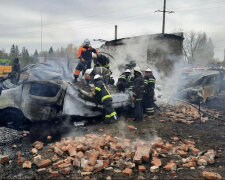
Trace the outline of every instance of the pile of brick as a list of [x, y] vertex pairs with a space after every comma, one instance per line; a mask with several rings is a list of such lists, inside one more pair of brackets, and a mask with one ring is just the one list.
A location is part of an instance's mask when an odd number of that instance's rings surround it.
[[[184, 123], [189, 125], [193, 123], [196, 120], [200, 118], [200, 116], [199, 111], [195, 108], [191, 106], [187, 105], [176, 105], [178, 106], [173, 106], [173, 110], [169, 110], [168, 108], [165, 112], [158, 113], [162, 116], [165, 116], [169, 118], [170, 121], [175, 122], [179, 122]], [[206, 122], [208, 119], [208, 117], [204, 117], [202, 113], [201, 114], [201, 122]]]
[[[60, 142], [52, 143], [45, 147], [43, 147], [43, 143], [37, 140], [33, 145], [31, 152], [34, 156], [33, 161], [28, 161], [23, 158], [20, 152], [18, 154], [18, 164], [22, 164], [22, 168], [29, 168], [33, 165], [38, 168], [38, 173], [46, 172], [50, 174], [51, 177], [56, 177], [60, 174], [67, 175], [71, 174], [74, 169], [78, 170], [80, 174], [85, 176], [102, 171], [114, 171], [114, 173], [122, 173], [125, 175], [132, 175], [136, 171], [156, 173], [160, 171], [171, 171], [171, 175], [175, 176], [177, 168], [186, 168], [193, 169], [197, 168], [204, 169], [208, 164], [212, 164], [215, 162], [214, 158], [216, 158], [217, 154], [214, 150], [210, 150], [202, 152], [195, 147], [195, 142], [188, 140], [181, 140], [177, 137], [173, 137], [170, 143], [158, 137], [155, 142], [145, 141], [135, 141], [133, 142], [129, 139], [122, 139], [117, 137], [113, 137], [109, 134], [100, 136], [93, 134], [88, 134], [83, 137], [79, 137], [71, 138], [73, 137], [62, 138]], [[50, 153], [51, 155], [47, 159], [41, 156]], [[174, 159], [169, 161], [167, 160], [173, 158]]]

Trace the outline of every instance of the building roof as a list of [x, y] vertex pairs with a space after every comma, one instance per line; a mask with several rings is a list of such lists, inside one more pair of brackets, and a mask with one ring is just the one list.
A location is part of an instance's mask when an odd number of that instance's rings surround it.
[[105, 44], [107, 46], [120, 45], [124, 44], [123, 41], [126, 40], [136, 40], [134, 39], [138, 40], [142, 38], [157, 39], [176, 39], [182, 41], [183, 41], [184, 37], [183, 38], [183, 33], [181, 32], [182, 33], [166, 34], [152, 34], [137, 36], [131, 37], [121, 38], [116, 40], [106, 41]]

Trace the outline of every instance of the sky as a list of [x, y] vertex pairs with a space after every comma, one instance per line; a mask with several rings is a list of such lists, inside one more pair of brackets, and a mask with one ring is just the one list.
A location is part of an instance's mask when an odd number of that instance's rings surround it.
[[[148, 34], [161, 33], [162, 29], [162, 13], [154, 11], [162, 10], [163, 4], [163, 0], [37, 0], [0, 0], [0, 49], [5, 49], [8, 53], [12, 44], [18, 44], [20, 51], [24, 45], [32, 54], [36, 50], [41, 51], [41, 18], [42, 20], [42, 50], [48, 50], [51, 46], [55, 49], [62, 47], [66, 47], [67, 44], [72, 43], [76, 46], [80, 46], [84, 39], [89, 38], [93, 47], [98, 47], [102, 44], [92, 39], [99, 39], [110, 40], [114, 39], [114, 26], [118, 25], [118, 38], [128, 37]], [[225, 40], [225, 0], [167, 0], [167, 9], [176, 13], [166, 14], [166, 33], [172, 33], [180, 31], [185, 32], [191, 31], [202, 32], [206, 32], [213, 42], [215, 47], [215, 57], [222, 59], [224, 58]]]

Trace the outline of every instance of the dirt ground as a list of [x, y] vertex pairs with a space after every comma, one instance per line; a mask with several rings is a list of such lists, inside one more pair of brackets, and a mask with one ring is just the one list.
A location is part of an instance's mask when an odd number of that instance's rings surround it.
[[[10, 160], [9, 164], [0, 165], [0, 179], [37, 179], [50, 177], [49, 174], [40, 175], [37, 173], [37, 169], [34, 164], [31, 169], [23, 169], [21, 165], [17, 165], [17, 159], [16, 152], [21, 151], [27, 160], [32, 160], [33, 156], [30, 152], [32, 143], [36, 140], [40, 140], [45, 141], [45, 144], [51, 143], [45, 140], [48, 135], [54, 136], [52, 142], [59, 140], [61, 137], [74, 136], [72, 137], [93, 133], [101, 135], [102, 134], [110, 134], [117, 137], [128, 138], [135, 141], [137, 139], [146, 140], [150, 140], [156, 137], [160, 137], [170, 142], [172, 142], [171, 138], [176, 136], [182, 140], [186, 139], [195, 141], [197, 148], [202, 151], [213, 149], [218, 153], [219, 157], [215, 159], [215, 163], [211, 165], [207, 165], [204, 170], [219, 173], [224, 179], [225, 177], [225, 120], [217, 120], [210, 118], [207, 122], [203, 123], [198, 120], [196, 120], [193, 124], [189, 125], [182, 123], [177, 123], [169, 121], [167, 117], [161, 117], [158, 112], [150, 119], [146, 117], [141, 123], [133, 122], [131, 118], [125, 118], [121, 116], [119, 122], [110, 125], [99, 122], [93, 122], [83, 127], [75, 127], [71, 125], [69, 126], [58, 124], [50, 125], [42, 124], [44, 125], [35, 126], [30, 130], [30, 134], [26, 137], [23, 137], [20, 142], [16, 143], [17, 147], [12, 149], [11, 145], [4, 146], [0, 146], [0, 154], [10, 155]], [[108, 175], [113, 179], [136, 179], [141, 176], [142, 176], [146, 179], [152, 178], [157, 179], [204, 179], [201, 174], [203, 170], [196, 167], [195, 169], [185, 168], [180, 168], [176, 170], [176, 177], [170, 176], [170, 172], [166, 171], [161, 168], [158, 173], [152, 173], [149, 171], [150, 163], [146, 163], [145, 166], [147, 170], [145, 173], [137, 171], [137, 169], [133, 171], [133, 175], [129, 177], [121, 174], [123, 173], [116, 174], [111, 171], [105, 171], [107, 170], [90, 175], [90, 178], [105, 179]], [[81, 179], [85, 178], [81, 176], [78, 169], [74, 169], [70, 175], [66, 176], [60, 174], [59, 178], [73, 178]], [[169, 161], [171, 157], [161, 157], [162, 163], [164, 165]], [[138, 129], [134, 131], [130, 131], [127, 127], [129, 125], [133, 125]], [[225, 112], [221, 105], [219, 110]], [[103, 132], [98, 131], [100, 128], [104, 130]], [[166, 122], [159, 122], [163, 119]], [[49, 157], [46, 153], [45, 157]], [[172, 157], [175, 159], [178, 157]], [[222, 118], [225, 114], [224, 112]]]

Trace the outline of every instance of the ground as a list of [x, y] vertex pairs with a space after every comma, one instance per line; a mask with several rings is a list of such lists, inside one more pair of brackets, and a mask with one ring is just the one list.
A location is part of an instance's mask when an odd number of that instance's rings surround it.
[[[44, 178], [49, 177], [49, 174], [40, 175], [37, 173], [37, 169], [34, 164], [31, 169], [23, 169], [21, 165], [17, 165], [17, 159], [16, 152], [21, 151], [27, 160], [32, 160], [33, 156], [30, 152], [32, 146], [30, 145], [36, 140], [42, 140], [46, 144], [51, 143], [45, 140], [48, 135], [54, 136], [51, 142], [57, 141], [62, 137], [73, 136], [73, 137], [93, 133], [101, 135], [106, 134], [123, 138], [128, 138], [134, 141], [138, 139], [142, 140], [151, 141], [156, 137], [160, 137], [171, 143], [172, 143], [172, 137], [177, 137], [182, 140], [192, 140], [196, 142], [196, 147], [201, 151], [206, 151], [213, 148], [218, 154], [219, 157], [215, 159], [215, 163], [211, 165], [207, 165], [203, 171], [210, 171], [219, 173], [225, 179], [225, 140], [225, 121], [209, 118], [209, 120], [204, 123], [199, 120], [196, 120], [190, 125], [183, 123], [174, 122], [170, 121], [168, 117], [162, 116], [159, 110], [152, 118], [145, 117], [141, 123], [133, 122], [131, 118], [125, 118], [121, 116], [119, 122], [110, 125], [102, 123], [98, 121], [95, 123], [93, 122], [83, 127], [77, 127], [58, 124], [51, 125], [33, 126], [28, 136], [22, 138], [20, 142], [16, 142], [17, 147], [12, 148], [11, 145], [0, 146], [0, 150], [2, 154], [10, 155], [10, 160], [9, 164], [0, 165], [0, 179], [5, 178], [9, 179], [16, 178], [26, 178], [30, 179], [43, 177]], [[195, 168], [196, 169], [184, 168], [180, 168], [176, 170], [176, 176], [171, 176], [170, 172], [160, 168], [159, 172], [155, 173], [150, 173], [149, 169], [150, 165], [149, 163], [144, 164], [148, 172], [138, 172], [137, 168], [133, 172], [132, 176], [123, 175], [122, 173], [116, 174], [111, 171], [104, 171], [90, 175], [90, 178], [104, 179], [108, 176], [110, 176], [114, 179], [118, 179], [137, 178], [143, 176], [146, 180], [147, 178], [170, 179], [172, 178], [177, 179], [203, 179], [202, 174], [203, 169]], [[60, 175], [61, 178], [84, 178], [79, 174], [77, 169], [74, 169], [71, 174], [66, 176]], [[176, 159], [177, 157], [166, 156], [168, 157], [161, 157], [162, 163], [164, 165], [172, 158]], [[132, 131], [127, 128], [128, 125], [133, 125], [138, 129]], [[44, 155], [48, 158], [48, 153]], [[165, 120], [164, 122], [160, 122], [160, 120]], [[220, 110], [224, 110], [220, 106]], [[223, 113], [221, 117], [225, 117]]]

